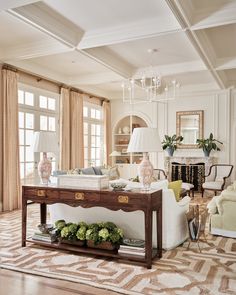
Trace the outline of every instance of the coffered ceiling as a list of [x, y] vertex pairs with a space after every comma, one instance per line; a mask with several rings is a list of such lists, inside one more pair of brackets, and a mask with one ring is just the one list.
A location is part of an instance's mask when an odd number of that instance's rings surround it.
[[[98, 0], [47, 0], [43, 1], [21, 0], [0, 0], [0, 62], [16, 66], [29, 72], [79, 88], [92, 93], [114, 99], [121, 98], [121, 84], [124, 79], [131, 77], [139, 77], [144, 70], [151, 65], [160, 73], [165, 81], [169, 81], [174, 78], [180, 82], [183, 90], [210, 90], [223, 89], [236, 86], [236, 0]], [[147, 49], [157, 49], [156, 53], [151, 56]]]

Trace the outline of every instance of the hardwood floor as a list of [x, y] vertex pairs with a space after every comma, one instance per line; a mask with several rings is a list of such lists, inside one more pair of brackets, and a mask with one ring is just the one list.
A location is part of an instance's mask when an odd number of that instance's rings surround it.
[[82, 284], [65, 281], [53, 279], [37, 276], [30, 275], [8, 270], [0, 269], [0, 295], [8, 295], [12, 294], [19, 295], [72, 295], [94, 295], [115, 295], [119, 293], [109, 291], [104, 289], [100, 289], [89, 286]]

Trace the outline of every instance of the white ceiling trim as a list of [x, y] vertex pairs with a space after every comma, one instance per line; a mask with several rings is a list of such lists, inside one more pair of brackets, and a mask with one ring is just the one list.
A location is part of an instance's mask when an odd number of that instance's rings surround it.
[[65, 18], [52, 9], [43, 2], [40, 2], [13, 9], [7, 11], [14, 16], [35, 27], [41, 31], [47, 34], [60, 41], [68, 46], [75, 48], [78, 44], [82, 37], [84, 33], [81, 29]]
[[34, 58], [44, 56], [61, 53], [70, 51], [74, 50], [73, 48], [69, 48], [69, 47], [63, 44], [52, 38], [49, 40], [42, 40], [35, 42], [28, 43], [20, 46], [16, 46], [9, 48], [6, 50], [3, 49], [0, 53], [0, 58], [3, 60], [22, 60]]
[[1, 0], [0, 3], [0, 11], [1, 11], [9, 9], [14, 8], [25, 5], [36, 2], [38, 2], [38, 0]]
[[74, 77], [68, 77], [68, 84], [73, 85], [93, 85], [107, 83], [119, 81], [118, 82], [124, 77], [122, 77], [113, 72], [109, 71], [110, 72], [103, 72], [90, 74], [82, 75], [77, 76], [79, 77], [72, 76]]
[[190, 28], [193, 30], [197, 30], [202, 29], [219, 26], [235, 23], [236, 21], [236, 2], [234, 1], [226, 5], [222, 8], [223, 7], [215, 7], [215, 6], [207, 8], [205, 6], [203, 10], [198, 10], [195, 14], [193, 26]]
[[183, 31], [180, 26], [175, 26], [177, 25], [170, 22], [166, 25], [165, 19], [160, 17], [157, 19], [153, 19], [146, 21], [142, 21], [117, 27], [112, 27], [108, 29], [89, 31], [85, 32], [84, 36], [78, 46], [79, 49], [86, 49], [94, 47], [104, 46], [141, 39], [148, 38], [170, 33], [181, 32]]
[[98, 48], [94, 48], [83, 50], [80, 51], [80, 52], [95, 60], [118, 74], [125, 78], [128, 78], [132, 76], [134, 71], [135, 71], [135, 68], [133, 67], [128, 63], [119, 57], [113, 52], [108, 48], [104, 47], [96, 47]]
[[184, 10], [181, 6], [181, 3], [177, 1], [178, 2], [173, 2], [170, 0], [166, 0], [167, 4], [168, 4], [172, 11], [176, 16], [177, 19], [180, 20], [180, 24], [184, 27], [186, 28], [187, 27], [186, 33], [190, 41], [198, 53], [202, 60], [205, 64], [207, 68], [211, 73], [217, 83], [219, 87], [223, 89], [227, 87], [225, 81], [225, 79], [222, 79], [222, 75], [221, 77], [214, 68], [212, 62], [207, 54], [204, 49], [196, 33], [196, 31], [191, 31], [191, 29], [189, 25], [191, 21], [187, 16]]
[[236, 67], [236, 58], [231, 57], [229, 58], [220, 58], [216, 60], [216, 69], [218, 70], [235, 69]]

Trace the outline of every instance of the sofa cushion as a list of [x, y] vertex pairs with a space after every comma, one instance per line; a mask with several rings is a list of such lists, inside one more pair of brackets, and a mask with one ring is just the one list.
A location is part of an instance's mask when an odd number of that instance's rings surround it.
[[109, 180], [114, 180], [119, 179], [120, 175], [119, 171], [117, 166], [112, 167], [102, 168], [101, 171], [103, 175], [107, 175], [109, 176]]
[[89, 167], [87, 168], [82, 168], [81, 170], [82, 174], [87, 175], [95, 175], [95, 171], [94, 171], [93, 167]]
[[80, 168], [77, 168], [69, 170], [68, 169], [67, 174], [80, 174], [81, 173], [81, 169]]
[[97, 166], [93, 167], [93, 168], [96, 175], [103, 175], [101, 170], [102, 168], [102, 166]]
[[168, 188], [173, 190], [175, 195], [175, 196], [177, 203], [180, 199], [180, 197], [182, 186], [182, 180], [179, 180], [171, 182], [168, 184]]

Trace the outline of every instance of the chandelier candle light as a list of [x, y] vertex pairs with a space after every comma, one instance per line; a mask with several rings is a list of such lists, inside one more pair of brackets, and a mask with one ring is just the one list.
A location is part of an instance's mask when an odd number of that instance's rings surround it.
[[[151, 66], [144, 69], [137, 73], [138, 76], [142, 76], [139, 78], [131, 78], [127, 80], [122, 83], [123, 97], [123, 102], [127, 102], [131, 104], [143, 103], [152, 102], [163, 102], [175, 99], [178, 94], [178, 91], [180, 87], [180, 83], [175, 80], [175, 79], [170, 82], [172, 83], [163, 82], [163, 80], [154, 68]], [[153, 54], [159, 51], [156, 49], [148, 49], [148, 53]]]
[[47, 185], [50, 181], [50, 177], [52, 169], [52, 165], [51, 161], [47, 158], [47, 152], [50, 152], [55, 153], [59, 151], [57, 139], [56, 134], [55, 132], [45, 131], [41, 131], [39, 132], [35, 132], [34, 134], [34, 138], [32, 146], [32, 150], [35, 152], [41, 152], [43, 153], [43, 157], [40, 161], [38, 165], [38, 173], [42, 183]]
[[159, 135], [158, 130], [157, 128], [142, 127], [143, 128], [134, 128], [128, 147], [127, 152], [142, 152], [143, 154], [143, 158], [138, 168], [138, 172], [139, 180], [142, 185], [142, 189], [145, 190], [149, 190], [150, 188], [151, 183], [153, 174], [153, 166], [151, 162], [149, 160], [148, 152], [155, 152], [162, 151], [162, 147]]

